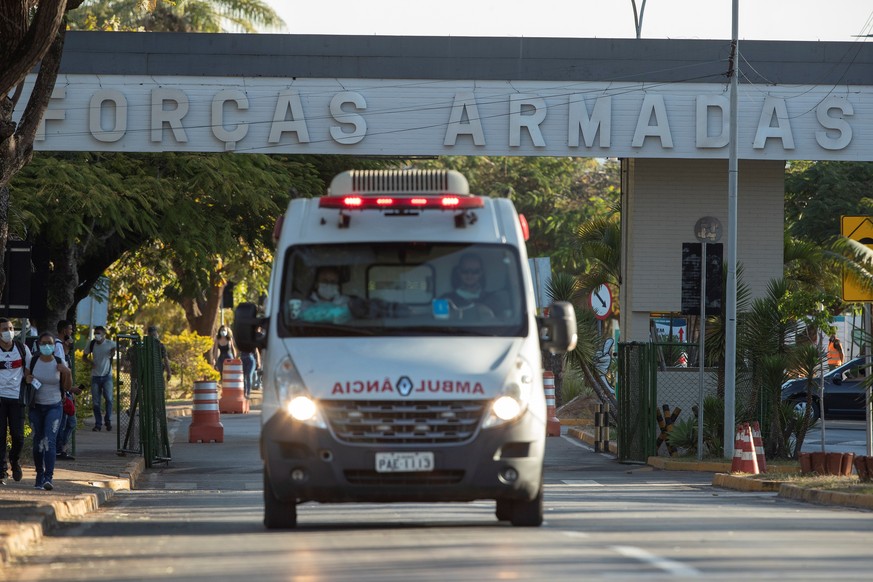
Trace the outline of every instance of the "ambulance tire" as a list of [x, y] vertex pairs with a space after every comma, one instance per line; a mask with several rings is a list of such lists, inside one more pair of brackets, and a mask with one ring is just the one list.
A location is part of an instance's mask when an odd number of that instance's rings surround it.
[[499, 521], [510, 521], [512, 516], [512, 500], [498, 499], [496, 501], [496, 506], [495, 515]]
[[522, 527], [538, 527], [542, 525], [543, 519], [543, 485], [541, 484], [538, 493], [535, 498], [529, 501], [516, 500], [512, 502], [511, 518], [510, 519], [512, 525]]
[[297, 518], [296, 503], [291, 503], [283, 502], [276, 498], [270, 481], [265, 470], [264, 470], [264, 526], [268, 529], [292, 529], [296, 527], [297, 523]]

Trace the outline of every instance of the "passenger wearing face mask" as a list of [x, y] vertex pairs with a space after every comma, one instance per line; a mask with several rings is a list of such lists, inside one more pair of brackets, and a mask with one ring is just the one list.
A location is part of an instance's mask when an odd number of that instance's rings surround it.
[[340, 286], [340, 275], [339, 270], [335, 267], [327, 266], [318, 268], [316, 275], [316, 280], [311, 294], [309, 300], [316, 304], [321, 303], [331, 303], [335, 305], [343, 306], [348, 304], [349, 298], [341, 293]]
[[[91, 430], [99, 432], [104, 425], [107, 431], [111, 431], [111, 417], [113, 398], [112, 365], [116, 351], [116, 344], [110, 340], [106, 338], [106, 329], [102, 326], [95, 326], [94, 331], [94, 340], [87, 345], [84, 351], [84, 360], [92, 364], [91, 383], [93, 412], [95, 419], [95, 427]], [[105, 404], [105, 413], [101, 407], [101, 397]]]
[[212, 351], [212, 356], [215, 368], [219, 373], [223, 373], [223, 365], [225, 360], [235, 358], [238, 353], [230, 330], [225, 325], [221, 325], [214, 339]]
[[323, 323], [327, 322], [341, 324], [347, 322], [351, 317], [349, 306], [350, 298], [341, 292], [340, 283], [340, 272], [338, 268], [331, 266], [324, 266], [317, 269], [314, 283], [311, 292], [304, 303], [304, 309], [300, 317], [304, 321]]

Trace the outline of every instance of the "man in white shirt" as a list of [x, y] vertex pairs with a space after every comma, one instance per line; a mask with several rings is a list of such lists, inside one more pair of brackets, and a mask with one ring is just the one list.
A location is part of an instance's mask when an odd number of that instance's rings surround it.
[[[29, 369], [31, 355], [24, 345], [14, 340], [14, 327], [10, 320], [0, 317], [0, 432], [3, 444], [0, 454], [0, 483], [4, 484], [7, 476], [7, 452], [13, 479], [19, 482], [22, 478], [22, 470], [20, 464], [20, 456], [24, 441], [24, 409], [21, 398], [21, 391], [25, 370]], [[7, 430], [11, 438], [11, 448], [7, 451], [6, 444]]]
[[[95, 425], [93, 431], [100, 431], [105, 424], [107, 432], [112, 430], [111, 417], [113, 397], [112, 366], [116, 350], [116, 344], [106, 338], [106, 329], [102, 326], [95, 326], [94, 331], [94, 338], [85, 349], [83, 356], [86, 362], [92, 363], [91, 384], [93, 411], [95, 419]], [[101, 397], [105, 404], [105, 413], [101, 408]]]

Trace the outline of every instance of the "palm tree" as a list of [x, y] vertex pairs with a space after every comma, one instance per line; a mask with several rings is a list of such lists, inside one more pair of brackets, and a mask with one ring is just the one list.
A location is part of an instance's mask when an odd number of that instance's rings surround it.
[[140, 30], [150, 32], [256, 32], [260, 30], [280, 30], [285, 24], [275, 11], [263, 0], [85, 0], [79, 9], [70, 15], [69, 28], [76, 29]]
[[586, 221], [577, 229], [575, 239], [576, 251], [588, 266], [587, 271], [579, 277], [580, 284], [584, 290], [591, 290], [604, 283], [617, 290], [621, 282], [621, 234], [620, 215], [618, 209], [614, 208], [608, 216], [594, 218]]

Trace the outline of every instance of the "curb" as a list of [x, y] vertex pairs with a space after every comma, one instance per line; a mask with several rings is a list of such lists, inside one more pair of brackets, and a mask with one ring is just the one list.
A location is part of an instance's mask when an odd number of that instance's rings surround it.
[[[711, 461], [701, 461], [693, 462], [675, 461], [668, 457], [659, 457], [653, 456], [647, 458], [647, 464], [658, 469], [667, 470], [694, 471], [720, 473], [730, 473], [731, 467], [731, 462]], [[785, 474], [795, 474], [800, 472], [800, 468], [799, 463], [795, 465], [781, 465], [777, 466], [773, 465], [768, 466], [768, 473]]]
[[749, 492], [774, 492], [779, 491], [783, 483], [775, 480], [764, 480], [752, 479], [742, 476], [737, 476], [725, 473], [716, 473], [713, 478], [712, 485], [718, 487], [735, 490]]
[[[594, 436], [578, 428], [569, 428], [567, 434], [572, 437], [583, 442], [588, 445], [594, 447], [595, 441]], [[606, 450], [602, 451], [602, 452], [615, 455], [617, 452], [617, 443], [614, 441], [609, 441]]]
[[145, 460], [139, 457], [127, 465], [118, 478], [99, 481], [70, 481], [78, 484], [92, 487], [93, 491], [62, 500], [57, 500], [35, 505], [23, 521], [0, 521], [0, 564], [8, 564], [14, 556], [21, 554], [30, 546], [39, 542], [62, 522], [94, 512], [113, 497], [116, 491], [133, 489], [145, 468]]
[[834, 505], [871, 510], [873, 510], [873, 496], [814, 489], [807, 489], [792, 485], [783, 483], [778, 490], [778, 496], [784, 498], [808, 502], [825, 505]]

